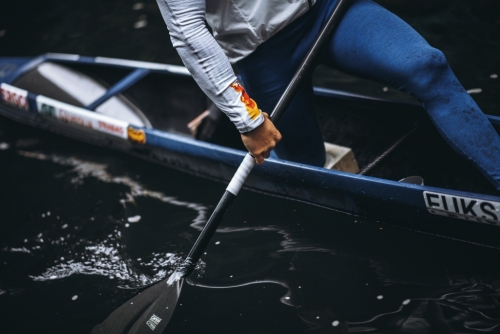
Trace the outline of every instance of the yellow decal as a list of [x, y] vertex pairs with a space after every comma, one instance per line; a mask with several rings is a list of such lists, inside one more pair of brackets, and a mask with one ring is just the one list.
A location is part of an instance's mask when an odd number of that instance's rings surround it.
[[134, 128], [129, 126], [128, 129], [128, 137], [132, 142], [136, 142], [141, 144], [145, 144], [146, 142], [146, 135], [144, 131], [144, 130]]
[[236, 92], [241, 93], [241, 100], [244, 104], [246, 108], [247, 112], [252, 120], [256, 120], [261, 113], [261, 112], [257, 105], [257, 103], [252, 99], [249, 96], [244, 89], [237, 81], [229, 86], [234, 89]]

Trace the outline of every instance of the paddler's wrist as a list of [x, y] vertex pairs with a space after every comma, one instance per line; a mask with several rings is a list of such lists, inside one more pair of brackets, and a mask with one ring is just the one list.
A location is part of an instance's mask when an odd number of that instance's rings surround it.
[[244, 126], [245, 127], [238, 128], [240, 134], [248, 134], [252, 132], [262, 125], [264, 123], [265, 119], [261, 111], [261, 114], [254, 120]]

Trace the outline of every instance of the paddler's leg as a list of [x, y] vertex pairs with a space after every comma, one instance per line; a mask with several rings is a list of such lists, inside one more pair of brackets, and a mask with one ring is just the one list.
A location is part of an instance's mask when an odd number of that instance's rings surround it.
[[382, 7], [368, 0], [355, 0], [333, 36], [325, 55], [325, 61], [348, 73], [384, 83], [412, 95], [422, 102], [432, 120], [443, 137], [455, 151], [475, 165], [499, 191], [500, 189], [500, 138], [488, 120], [454, 75], [442, 52], [433, 48], [412, 28], [402, 20]]
[[[328, 7], [336, 1], [326, 0], [317, 2], [311, 10], [293, 22], [281, 31], [261, 45], [251, 54], [236, 64], [239, 73], [239, 77], [248, 93], [258, 104], [260, 109], [266, 112], [271, 113], [317, 35], [323, 24], [324, 18], [328, 16]], [[313, 97], [312, 85], [309, 77], [304, 83], [281, 120], [277, 126], [283, 137], [274, 150], [279, 158], [317, 166], [324, 166], [325, 160], [325, 152], [324, 141], [317, 120], [312, 103]]]

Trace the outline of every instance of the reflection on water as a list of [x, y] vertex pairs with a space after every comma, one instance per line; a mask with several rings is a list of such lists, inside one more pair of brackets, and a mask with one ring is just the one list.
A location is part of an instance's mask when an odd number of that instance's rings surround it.
[[[80, 239], [75, 243], [85, 245], [81, 252], [68, 250], [67, 254], [56, 261], [56, 265], [49, 268], [42, 274], [30, 277], [37, 281], [60, 279], [76, 274], [105, 276], [111, 279], [119, 279], [121, 288], [137, 288], [150, 285], [164, 278], [171, 273], [181, 259], [178, 255], [171, 253], [153, 253], [143, 259], [137, 258], [137, 269], [130, 265], [133, 261], [122, 257], [120, 250], [127, 246], [123, 244], [121, 228], [128, 228], [131, 224], [119, 222], [111, 234], [98, 242], [92, 240]], [[173, 197], [169, 197], [160, 192], [152, 191], [145, 188], [138, 182], [126, 176], [113, 176], [106, 171], [106, 165], [85, 161], [72, 157], [65, 157], [54, 155], [47, 155], [39, 152], [17, 151], [16, 153], [24, 157], [45, 161], [72, 168], [56, 177], [67, 177], [70, 184], [82, 185], [86, 178], [92, 177], [104, 183], [113, 183], [127, 186], [130, 190], [124, 194], [126, 198], [118, 201], [125, 207], [131, 204], [137, 205], [135, 201], [136, 197], [143, 197], [159, 200], [165, 203], [190, 209], [195, 211], [196, 215], [193, 221], [194, 225], [204, 224], [207, 208], [199, 204], [180, 201]], [[65, 224], [61, 226], [62, 233], [59, 237], [52, 235], [44, 241], [42, 233], [37, 236], [37, 242], [65, 247], [74, 240], [74, 236], [63, 232], [69, 225]], [[11, 252], [18, 252], [31, 253], [29, 249], [23, 248], [7, 248]], [[142, 272], [148, 267], [155, 273], [152, 277]], [[128, 221], [138, 222], [137, 216], [128, 217]], [[43, 218], [50, 215], [50, 211], [41, 215]], [[40, 249], [39, 245], [31, 247], [33, 250]], [[57, 253], [64, 253], [63, 249]], [[203, 263], [196, 268], [200, 269]]]
[[396, 311], [378, 315], [366, 321], [356, 322], [349, 322], [350, 332], [375, 332], [380, 328], [386, 328], [391, 331], [396, 331], [402, 333], [416, 333], [439, 332], [443, 333], [454, 332], [460, 333], [465, 331], [470, 332], [495, 332], [500, 325], [500, 315], [496, 309], [500, 301], [498, 293], [488, 287], [477, 285], [455, 288], [456, 291], [432, 298], [416, 298], [412, 300], [405, 300]]
[[[170, 333], [340, 333], [354, 332], [389, 333], [458, 333], [499, 332], [500, 253], [496, 250], [415, 233], [294, 202], [242, 191], [203, 256], [201, 265], [184, 286], [176, 312], [166, 330]], [[111, 312], [146, 286], [167, 276], [190, 248], [225, 186], [111, 152], [26, 128], [1, 118], [0, 124], [0, 200], [2, 211], [0, 225], [0, 333], [88, 333]], [[13, 1], [3, 4], [0, 22], [0, 54], [13, 56], [33, 56], [46, 52], [63, 52], [181, 64], [170, 43], [155, 1], [136, 2], [107, 0], [78, 2], [31, 2], [27, 11], [27, 3]], [[498, 114], [500, 36], [498, 28], [498, 0], [470, 1], [379, 0], [396, 11], [435, 46], [443, 50], [459, 78], [485, 112]], [[321, 68], [315, 81], [333, 88], [350, 89], [386, 97], [400, 96], [392, 90]]]
[[[201, 265], [184, 286], [176, 312], [167, 329], [173, 333], [198, 332], [202, 322], [205, 332], [324, 333], [366, 332], [439, 333], [496, 332], [500, 323], [499, 304], [500, 274], [496, 265], [500, 255], [496, 250], [415, 233], [297, 203], [243, 191], [226, 216], [223, 224], [206, 249]], [[225, 185], [195, 178], [135, 159], [42, 133], [10, 123], [0, 129], [0, 140], [7, 148], [0, 152], [1, 183], [12, 192], [0, 195], [6, 209], [0, 229], [0, 300], [9, 307], [2, 315], [19, 321], [23, 309], [39, 316], [24, 322], [25, 331], [18, 331], [7, 322], [4, 332], [29, 332], [41, 327], [47, 332], [64, 333], [66, 326], [77, 323], [81, 328], [75, 332], [87, 333], [112, 311], [146, 286], [168, 276], [191, 247], [207, 216], [223, 191]], [[54, 300], [48, 306], [41, 300]]]

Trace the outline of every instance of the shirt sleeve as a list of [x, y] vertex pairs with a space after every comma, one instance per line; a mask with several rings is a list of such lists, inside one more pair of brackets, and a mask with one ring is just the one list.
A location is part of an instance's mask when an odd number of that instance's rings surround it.
[[249, 132], [263, 123], [264, 118], [255, 101], [250, 98], [238, 81], [228, 59], [220, 46], [208, 30], [205, 24], [205, 0], [157, 0], [160, 10], [169, 30], [171, 41], [178, 52], [184, 64], [202, 90], [230, 119], [241, 133]]

